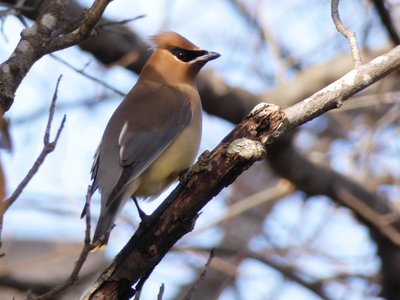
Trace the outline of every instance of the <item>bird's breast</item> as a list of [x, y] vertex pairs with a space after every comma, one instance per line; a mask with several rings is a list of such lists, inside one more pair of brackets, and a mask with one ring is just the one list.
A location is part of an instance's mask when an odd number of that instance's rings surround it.
[[188, 125], [153, 163], [148, 168], [140, 177], [140, 185], [134, 195], [138, 197], [146, 197], [158, 195], [160, 193], [177, 178], [180, 173], [191, 165], [197, 154], [200, 146], [202, 127], [202, 115], [200, 98], [198, 101], [192, 101], [192, 119]]

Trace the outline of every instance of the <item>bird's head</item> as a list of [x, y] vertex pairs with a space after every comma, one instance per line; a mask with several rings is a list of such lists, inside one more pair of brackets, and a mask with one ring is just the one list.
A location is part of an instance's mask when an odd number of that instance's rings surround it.
[[203, 66], [209, 61], [217, 58], [221, 55], [219, 53], [203, 50], [182, 36], [174, 32], [163, 32], [151, 38], [156, 46], [155, 51], [145, 67], [143, 75], [147, 77], [154, 77], [153, 79], [157, 80], [161, 79], [170, 84], [189, 83], [194, 83], [195, 77]]

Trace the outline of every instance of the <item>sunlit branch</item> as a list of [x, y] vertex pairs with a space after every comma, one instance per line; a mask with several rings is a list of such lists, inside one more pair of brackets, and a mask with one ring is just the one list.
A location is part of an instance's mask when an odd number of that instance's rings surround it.
[[331, 16], [335, 25], [337, 30], [348, 40], [351, 50], [351, 51], [356, 67], [360, 66], [362, 62], [361, 61], [360, 51], [358, 46], [356, 37], [355, 33], [348, 30], [346, 28], [343, 24], [340, 18], [338, 6], [339, 4], [339, 0], [332, 0], [331, 5]]

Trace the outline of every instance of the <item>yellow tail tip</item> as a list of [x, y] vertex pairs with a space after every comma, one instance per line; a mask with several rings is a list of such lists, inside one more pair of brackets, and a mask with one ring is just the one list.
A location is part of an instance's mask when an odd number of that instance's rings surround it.
[[90, 250], [91, 253], [95, 253], [96, 252], [100, 249], [100, 250], [104, 251], [107, 245], [105, 244], [100, 244], [94, 247], [94, 248]]

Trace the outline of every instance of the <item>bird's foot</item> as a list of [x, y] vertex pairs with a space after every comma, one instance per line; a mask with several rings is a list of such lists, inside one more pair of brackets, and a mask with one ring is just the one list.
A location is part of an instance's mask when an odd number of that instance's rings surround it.
[[139, 216], [141, 220], [141, 224], [142, 222], [145, 226], [151, 223], [151, 216], [147, 215], [140, 207], [136, 198], [134, 197], [132, 197], [132, 199], [137, 209]]

